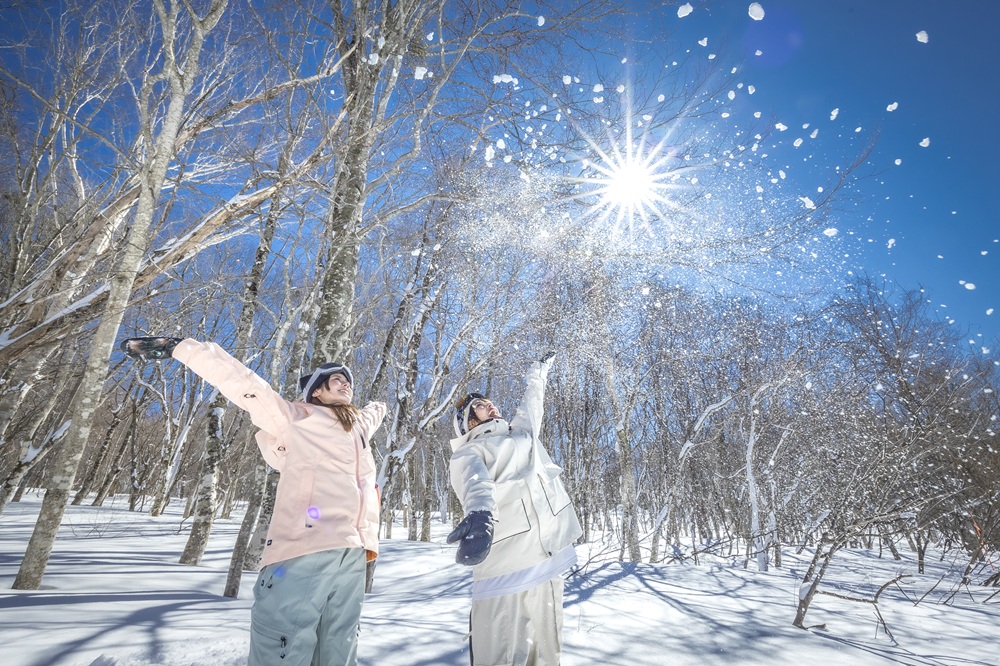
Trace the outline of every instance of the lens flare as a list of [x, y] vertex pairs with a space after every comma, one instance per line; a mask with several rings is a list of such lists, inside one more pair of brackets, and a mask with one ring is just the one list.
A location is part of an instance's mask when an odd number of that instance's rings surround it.
[[[647, 118], [638, 124], [632, 114], [630, 101], [620, 122], [605, 125], [603, 141], [595, 139], [580, 127], [575, 128], [591, 150], [588, 158], [581, 161], [579, 175], [562, 178], [574, 184], [574, 191], [568, 198], [584, 205], [583, 220], [600, 227], [611, 236], [636, 240], [638, 236], [654, 237], [672, 224], [685, 205], [673, 197], [683, 186], [680, 174], [698, 167], [684, 161], [685, 147], [677, 142], [675, 135], [678, 125], [659, 126], [660, 140], [653, 140]], [[644, 126], [637, 137], [633, 130], [638, 126]]]

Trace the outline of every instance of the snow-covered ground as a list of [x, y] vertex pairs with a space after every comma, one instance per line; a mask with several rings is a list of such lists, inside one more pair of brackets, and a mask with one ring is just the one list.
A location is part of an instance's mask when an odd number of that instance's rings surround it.
[[[593, 559], [567, 583], [563, 663], [567, 666], [598, 664], [633, 666], [740, 664], [794, 665], [903, 664], [911, 665], [1000, 664], [1000, 594], [986, 602], [992, 591], [979, 587], [954, 588], [962, 565], [948, 557], [917, 577], [911, 553], [903, 552], [904, 560], [879, 559], [876, 552], [853, 551], [839, 555], [829, 579], [840, 593], [869, 596], [883, 583], [903, 572], [915, 575], [883, 593], [879, 606], [893, 637], [879, 627], [872, 606], [820, 595], [807, 616], [807, 624], [826, 626], [805, 631], [792, 626], [799, 583], [808, 555], [787, 554], [783, 569], [761, 574], [719, 562], [699, 565], [632, 565]], [[176, 564], [188, 534], [175, 505], [160, 519], [127, 511], [124, 500], [102, 508], [70, 507], [40, 591], [9, 590], [40, 506], [40, 497], [28, 494], [20, 504], [11, 504], [0, 518], [0, 665], [5, 666], [85, 665], [90, 666], [232, 666], [245, 664], [253, 574], [245, 575], [239, 600], [221, 597], [239, 517], [217, 523], [204, 563], [197, 567]], [[469, 662], [464, 638], [468, 621], [470, 572], [453, 563], [453, 550], [442, 542], [447, 528], [440, 524], [434, 544], [384, 541], [373, 594], [367, 598], [362, 625], [360, 663], [382, 666], [463, 666]], [[580, 546], [581, 561], [591, 559], [591, 547]], [[953, 596], [950, 606], [939, 602]]]

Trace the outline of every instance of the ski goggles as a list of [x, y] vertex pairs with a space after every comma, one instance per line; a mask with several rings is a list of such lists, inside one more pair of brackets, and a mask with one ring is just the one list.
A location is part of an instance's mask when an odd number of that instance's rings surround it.
[[330, 375], [337, 374], [342, 374], [353, 388], [354, 383], [352, 374], [348, 366], [338, 363], [325, 363], [317, 367], [311, 374], [300, 377], [299, 383], [302, 390], [301, 399], [306, 402], [310, 402], [312, 393], [326, 382]]
[[470, 404], [476, 400], [487, 400], [485, 395], [478, 393], [469, 393], [461, 400], [456, 405], [456, 411], [460, 416], [464, 416], [465, 413]]

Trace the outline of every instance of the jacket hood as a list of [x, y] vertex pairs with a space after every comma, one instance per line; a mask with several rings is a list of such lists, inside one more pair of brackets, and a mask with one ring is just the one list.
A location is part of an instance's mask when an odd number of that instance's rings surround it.
[[479, 437], [501, 433], [505, 434], [510, 431], [510, 426], [508, 422], [500, 417], [480, 424], [465, 434], [449, 440], [453, 452], [468, 442]]

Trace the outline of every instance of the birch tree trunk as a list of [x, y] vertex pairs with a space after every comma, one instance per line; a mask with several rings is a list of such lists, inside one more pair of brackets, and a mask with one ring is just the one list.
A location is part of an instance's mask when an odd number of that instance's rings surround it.
[[264, 494], [265, 484], [268, 475], [267, 465], [262, 457], [258, 457], [255, 467], [254, 476], [250, 497], [233, 550], [223, 594], [226, 598], [237, 598], [239, 593], [243, 571], [254, 568], [246, 565], [248, 551], [253, 532], [260, 510]]
[[112, 410], [112, 422], [108, 427], [103, 438], [102, 443], [86, 477], [72, 501], [72, 505], [80, 505], [89, 494], [95, 483], [100, 468], [103, 462], [109, 455], [112, 448], [113, 436], [123, 420], [122, 413], [125, 403], [123, 402]]
[[114, 485], [124, 468], [122, 462], [132, 440], [135, 435], [134, 429], [130, 429], [129, 433], [126, 437], [120, 444], [106, 472], [105, 477], [98, 489], [91, 505], [97, 507], [102, 506]]
[[255, 570], [261, 558], [266, 541], [266, 537], [269, 527], [275, 501], [277, 486], [280, 476], [276, 470], [270, 470], [265, 480], [260, 509], [252, 536], [248, 545], [243, 563], [243, 570]]
[[[7, 478], [0, 488], [0, 515], [11, 499], [13, 493], [27, 474], [46, 457], [52, 447], [57, 446], [65, 437], [67, 424], [67, 412], [61, 402], [67, 382], [63, 382], [52, 391], [42, 410], [33, 416], [33, 421], [25, 433], [19, 435], [22, 439], [18, 456], [18, 462], [10, 472]], [[51, 428], [45, 436], [40, 438], [38, 434], [47, 423]]]
[[[616, 425], [616, 445], [620, 470], [621, 513], [623, 546], [628, 553], [629, 562], [642, 562], [642, 557], [639, 542], [639, 532], [636, 497], [637, 493], [635, 478], [635, 469], [628, 426], [623, 422]], [[615, 414], [619, 418], [626, 418]]]
[[[314, 358], [347, 362], [351, 350], [350, 335], [353, 321], [353, 304], [357, 275], [362, 216], [368, 192], [368, 177], [372, 147], [379, 134], [384, 130], [389, 101], [398, 80], [398, 63], [411, 49], [425, 17], [440, 8], [440, 0], [400, 0], [395, 3], [331, 2], [335, 37], [344, 62], [342, 68], [347, 126], [343, 153], [338, 161], [330, 205], [325, 224], [330, 247], [323, 263], [324, 270], [314, 344]], [[378, 26], [381, 48], [374, 52], [374, 59], [360, 43]], [[419, 129], [414, 129], [414, 149], [419, 150]]]
[[199, 564], [206, 548], [215, 515], [217, 495], [217, 481], [219, 466], [224, 445], [223, 440], [223, 420], [227, 399], [221, 393], [216, 396], [211, 405], [205, 448], [199, 479], [199, 483], [194, 495], [194, 503], [192, 527], [188, 539], [178, 563], [195, 565]]
[[[105, 382], [110, 355], [115, 348], [119, 327], [126, 309], [135, 279], [149, 243], [150, 230], [167, 169], [173, 157], [175, 141], [184, 116], [186, 101], [198, 75], [200, 53], [206, 36], [220, 20], [229, 0], [212, 0], [205, 18], [190, 13], [191, 33], [186, 41], [187, 51], [181, 62], [175, 52], [179, 36], [180, 3], [165, 7], [160, 0], [152, 0], [161, 30], [163, 68], [159, 75], [148, 77], [140, 94], [139, 105], [142, 127], [149, 149], [148, 158], [140, 167], [140, 193], [132, 223], [128, 228], [121, 256], [109, 280], [107, 299], [100, 322], [96, 329], [81, 381], [70, 402], [69, 412], [73, 420], [66, 441], [56, 454], [52, 477], [44, 497], [38, 519], [13, 585], [13, 589], [39, 589], [66, 507], [83, 452], [93, 426], [93, 417]], [[170, 88], [164, 116], [157, 123], [152, 116], [153, 85], [162, 81]], [[153, 134], [158, 126], [159, 133], [154, 139]]]
[[751, 400], [749, 406], [750, 412], [748, 416], [750, 423], [745, 449], [745, 474], [748, 497], [750, 504], [750, 537], [748, 541], [752, 548], [752, 552], [748, 552], [748, 556], [752, 555], [756, 557], [758, 571], [768, 571], [768, 561], [767, 544], [762, 533], [760, 499], [760, 493], [754, 468], [754, 455], [757, 437], [757, 398], [765, 389], [760, 389]]
[[[223, 424], [228, 400], [220, 393], [213, 402], [212, 413], [205, 442], [204, 466], [195, 500], [194, 518], [190, 535], [180, 560], [180, 564], [198, 564], [206, 549], [216, 511], [219, 463], [226, 446], [223, 436]], [[241, 311], [236, 327], [237, 333], [234, 350], [237, 359], [245, 363], [250, 356], [249, 351], [258, 304], [258, 296], [278, 222], [280, 202], [280, 190], [272, 198], [259, 241], [250, 275], [246, 283]], [[246, 551], [254, 522], [244, 518], [237, 541], [243, 545], [233, 551], [225, 591], [235, 588], [238, 592]], [[260, 475], [260, 482], [253, 485], [250, 501], [254, 506], [254, 519], [260, 506], [264, 475]], [[253, 454], [258, 460], [258, 465], [264, 464], [260, 453], [255, 445]], [[287, 169], [290, 161], [286, 152], [281, 161], [282, 168]], [[289, 152], [294, 143], [290, 141], [286, 148]]]
[[0, 512], [12, 501], [18, 501], [19, 497], [19, 489], [23, 492], [22, 482], [33, 467], [41, 462], [51, 450], [52, 445], [44, 447], [37, 455], [29, 459], [19, 461], [11, 471], [1, 487], [0, 485]]
[[825, 532], [817, 545], [813, 558], [800, 586], [799, 596], [793, 626], [805, 629], [804, 620], [811, 603], [819, 590], [819, 586], [835, 554], [842, 547], [843, 542], [829, 537]]
[[175, 422], [169, 413], [169, 404], [164, 391], [163, 403], [165, 410], [164, 422], [167, 426], [158, 464], [160, 472], [153, 495], [153, 505], [149, 513], [154, 517], [162, 515], [169, 503], [171, 491], [174, 487], [180, 467], [183, 452], [198, 409], [202, 401], [199, 395], [191, 394], [183, 407], [186, 413], [178, 414]]

